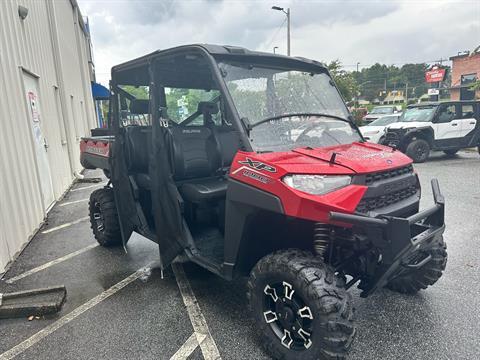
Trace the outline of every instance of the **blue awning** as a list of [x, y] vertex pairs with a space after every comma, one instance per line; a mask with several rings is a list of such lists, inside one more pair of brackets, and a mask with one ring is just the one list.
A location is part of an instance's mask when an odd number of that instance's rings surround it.
[[108, 100], [110, 95], [109, 89], [98, 83], [92, 82], [92, 94], [94, 99], [97, 100]]

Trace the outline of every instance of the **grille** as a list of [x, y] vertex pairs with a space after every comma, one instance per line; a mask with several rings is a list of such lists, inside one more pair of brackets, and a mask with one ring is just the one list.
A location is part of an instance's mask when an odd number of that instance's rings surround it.
[[416, 194], [418, 188], [414, 185], [409, 186], [409, 187], [387, 194], [378, 197], [362, 199], [357, 207], [357, 211], [362, 213], [366, 213], [398, 202], [402, 200], [406, 199]]
[[413, 172], [413, 167], [414, 166], [410, 165], [408, 166], [388, 171], [369, 174], [366, 175], [365, 183], [366, 185], [370, 185], [377, 181], [393, 178], [399, 176]]

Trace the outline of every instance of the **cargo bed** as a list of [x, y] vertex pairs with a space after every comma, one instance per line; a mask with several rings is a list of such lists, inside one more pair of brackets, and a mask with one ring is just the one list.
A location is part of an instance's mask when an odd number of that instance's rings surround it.
[[109, 158], [110, 152], [110, 145], [114, 140], [114, 136], [94, 136], [92, 137], [85, 137], [81, 139], [80, 147], [81, 151], [80, 160], [82, 166], [86, 169], [97, 169], [110, 170]]

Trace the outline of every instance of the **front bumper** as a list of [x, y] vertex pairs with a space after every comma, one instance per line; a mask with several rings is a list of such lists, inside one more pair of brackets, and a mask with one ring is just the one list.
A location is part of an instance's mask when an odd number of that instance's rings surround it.
[[373, 239], [374, 245], [381, 250], [382, 257], [377, 266], [374, 275], [361, 287], [363, 291], [361, 296], [366, 297], [379, 288], [384, 286], [394, 277], [406, 268], [420, 268], [430, 261], [430, 256], [426, 257], [421, 261], [413, 265], [409, 264], [409, 260], [418, 252], [428, 249], [440, 239], [445, 229], [444, 216], [444, 198], [440, 191], [437, 179], [432, 179], [431, 183], [435, 205], [406, 218], [383, 215], [375, 218], [365, 216], [333, 212], [329, 213], [331, 220], [363, 227], [369, 239]]

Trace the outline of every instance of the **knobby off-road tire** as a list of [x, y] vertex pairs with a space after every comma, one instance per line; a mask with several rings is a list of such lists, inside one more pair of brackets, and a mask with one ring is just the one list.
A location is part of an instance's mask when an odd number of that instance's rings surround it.
[[106, 247], [118, 245], [122, 244], [120, 228], [117, 211], [114, 198], [113, 189], [109, 188], [103, 188], [94, 191], [90, 196], [89, 205], [89, 211], [91, 227], [95, 238], [100, 245]]
[[411, 269], [400, 276], [392, 280], [387, 284], [387, 288], [400, 293], [407, 294], [413, 294], [434, 284], [439, 280], [446, 267], [447, 257], [446, 245], [443, 239], [430, 248], [428, 252], [432, 257], [431, 260], [420, 269]]
[[414, 140], [407, 146], [406, 150], [406, 154], [416, 163], [421, 163], [425, 162], [428, 158], [429, 157], [430, 147], [429, 143], [425, 140], [421, 139], [418, 139]]
[[355, 331], [351, 296], [346, 290], [344, 280], [335, 275], [333, 269], [308, 252], [293, 249], [281, 251], [265, 256], [254, 267], [247, 285], [247, 296], [251, 313], [262, 338], [262, 343], [273, 359], [292, 360], [309, 360], [344, 359], [353, 342]]

